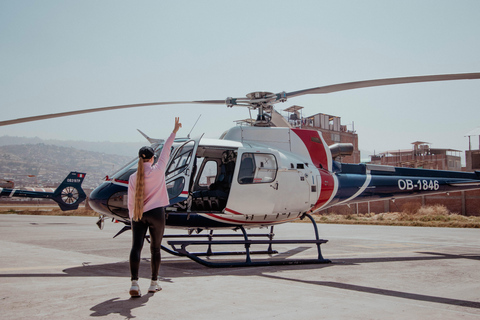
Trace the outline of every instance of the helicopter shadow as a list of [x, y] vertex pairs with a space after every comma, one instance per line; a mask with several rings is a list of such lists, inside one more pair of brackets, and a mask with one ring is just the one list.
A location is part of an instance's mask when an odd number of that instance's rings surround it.
[[[407, 292], [381, 288], [351, 284], [343, 282], [312, 280], [306, 280], [283, 275], [282, 272], [292, 270], [310, 270], [333, 267], [352, 266], [369, 263], [405, 262], [450, 260], [465, 259], [480, 260], [480, 255], [471, 255], [465, 254], [459, 255], [436, 252], [417, 252], [420, 256], [392, 257], [368, 258], [351, 258], [335, 260], [332, 264], [309, 265], [302, 265], [266, 266], [262, 267], [250, 268], [246, 272], [245, 268], [229, 268], [227, 269], [207, 268], [187, 260], [183, 261], [175, 260], [162, 264], [162, 268], [160, 281], [173, 283], [175, 278], [184, 277], [198, 277], [211, 275], [242, 276], [259, 276], [277, 281], [286, 281], [317, 286], [333, 288], [349, 291], [397, 298], [402, 299], [435, 303], [445, 305], [476, 309], [480, 309], [480, 302]], [[116, 301], [107, 301], [94, 307], [91, 309], [106, 307], [106, 310], [114, 310], [121, 305], [116, 305]], [[66, 271], [72, 275], [81, 273], [85, 270], [74, 268]], [[149, 277], [149, 266], [145, 264], [143, 267], [143, 277]], [[109, 266], [99, 266], [119, 270], [117, 263]], [[290, 254], [304, 250], [304, 248], [300, 247], [289, 252]], [[128, 269], [128, 262], [123, 262], [123, 267]], [[282, 258], [286, 257], [289, 253], [284, 253]], [[125, 276], [125, 274], [118, 273], [117, 276]], [[129, 303], [136, 303], [136, 301], [132, 301]]]

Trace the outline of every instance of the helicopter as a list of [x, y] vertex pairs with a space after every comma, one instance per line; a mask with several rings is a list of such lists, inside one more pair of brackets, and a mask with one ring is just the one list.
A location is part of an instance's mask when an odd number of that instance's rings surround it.
[[[338, 161], [342, 156], [352, 155], [353, 146], [349, 144], [336, 144], [328, 146], [319, 131], [292, 127], [273, 106], [288, 99], [308, 94], [323, 94], [354, 89], [397, 84], [472, 79], [480, 79], [480, 73], [466, 73], [392, 78], [343, 83], [290, 92], [255, 92], [247, 94], [245, 98], [228, 98], [221, 100], [180, 101], [145, 103], [88, 109], [9, 120], [0, 122], [0, 126], [93, 112], [157, 105], [190, 104], [206, 104], [247, 107], [259, 112], [252, 126], [236, 126], [223, 133], [219, 139], [193, 138], [180, 138], [175, 140], [165, 174], [170, 203], [166, 210], [166, 227], [188, 229], [187, 240], [168, 240], [171, 249], [161, 246], [164, 250], [172, 254], [183, 256], [210, 267], [251, 266], [281, 264], [328, 263], [321, 254], [320, 245], [328, 241], [319, 238], [317, 226], [311, 214], [334, 206], [383, 199], [390, 199], [480, 188], [480, 172], [459, 172], [406, 168], [368, 164], [349, 164]], [[130, 229], [127, 201], [128, 178], [136, 169], [136, 158], [109, 177], [92, 192], [89, 199], [91, 207], [100, 214], [99, 227], [103, 225], [104, 218], [108, 216], [126, 225], [116, 236]], [[272, 243], [309, 243], [317, 246], [318, 259], [300, 259], [251, 261], [250, 246], [254, 244], [269, 244], [268, 251], [254, 252], [273, 254]], [[306, 217], [311, 220], [315, 233], [315, 239], [303, 240], [273, 240], [273, 226]], [[210, 247], [214, 245], [244, 244], [246, 258], [245, 262], [211, 262], [199, 257], [214, 255]], [[213, 229], [240, 229], [244, 240], [214, 240]], [[247, 233], [245, 228], [270, 227], [270, 233], [261, 235]], [[153, 145], [157, 158], [163, 147], [163, 141], [145, 136]], [[187, 246], [208, 245], [207, 253], [192, 253]], [[267, 236], [268, 240], [251, 240], [255, 236]], [[206, 236], [209, 240], [197, 240], [197, 236]], [[210, 230], [209, 234], [201, 235], [202, 230]], [[215, 236], [224, 237], [228, 235], [221, 234]], [[216, 253], [229, 254], [236, 252]]]
[[33, 188], [18, 189], [12, 188], [4, 188], [0, 187], [0, 197], [10, 197], [8, 198], [17, 197], [28, 198], [51, 199], [55, 201], [62, 211], [76, 210], [81, 202], [82, 202], [86, 199], [86, 195], [81, 186], [86, 175], [86, 173], [77, 172], [71, 171], [66, 177], [60, 185], [54, 190], [53, 189]]

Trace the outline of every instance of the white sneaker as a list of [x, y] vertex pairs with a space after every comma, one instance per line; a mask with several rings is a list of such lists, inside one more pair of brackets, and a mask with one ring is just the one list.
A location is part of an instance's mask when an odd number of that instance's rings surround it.
[[158, 279], [157, 281], [152, 280], [149, 288], [148, 291], [149, 292], [153, 293], [162, 290], [162, 289], [158, 283]]
[[133, 280], [132, 283], [131, 287], [129, 292], [132, 297], [139, 297], [141, 296], [141, 292], [139, 287], [138, 282], [137, 280]]

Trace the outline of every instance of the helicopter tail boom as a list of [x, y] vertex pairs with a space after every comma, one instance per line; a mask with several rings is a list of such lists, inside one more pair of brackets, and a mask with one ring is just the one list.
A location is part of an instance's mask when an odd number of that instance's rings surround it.
[[0, 197], [17, 197], [41, 199], [52, 199], [58, 204], [62, 211], [73, 210], [77, 209], [80, 203], [86, 199], [86, 195], [81, 186], [82, 183], [86, 174], [77, 172], [70, 172], [61, 184], [52, 192], [45, 191], [47, 189], [41, 188], [37, 188], [44, 191], [37, 191], [36, 189], [29, 190], [5, 188], [0, 188]]
[[327, 205], [329, 206], [369, 201], [372, 200], [401, 198], [422, 195], [444, 193], [474, 189], [480, 189], [480, 171], [472, 172], [461, 172], [437, 170], [396, 167], [362, 164], [336, 164], [339, 170], [335, 173], [339, 186], [338, 191], [333, 201]]

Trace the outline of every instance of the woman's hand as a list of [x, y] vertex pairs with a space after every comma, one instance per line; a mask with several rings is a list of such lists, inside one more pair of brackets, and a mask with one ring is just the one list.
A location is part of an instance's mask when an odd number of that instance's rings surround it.
[[175, 117], [175, 125], [173, 130], [173, 134], [174, 133], [176, 134], [178, 130], [182, 127], [182, 125], [179, 121], [179, 117]]

